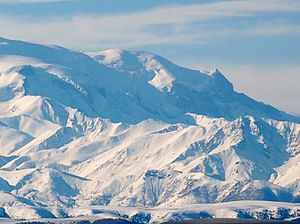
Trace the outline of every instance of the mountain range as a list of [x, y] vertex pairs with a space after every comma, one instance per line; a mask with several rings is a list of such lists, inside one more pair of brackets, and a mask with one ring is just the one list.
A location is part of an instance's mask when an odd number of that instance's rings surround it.
[[300, 138], [300, 117], [286, 113], [235, 91], [231, 82], [217, 69], [212, 72], [199, 71], [179, 66], [158, 55], [146, 52], [120, 50], [116, 49], [96, 52], [78, 52], [57, 46], [50, 46], [0, 38], [0, 216], [16, 219], [57, 218], [107, 213], [128, 218], [136, 214], [150, 214], [149, 220], [164, 220], [200, 217], [269, 217], [287, 218], [300, 216]]

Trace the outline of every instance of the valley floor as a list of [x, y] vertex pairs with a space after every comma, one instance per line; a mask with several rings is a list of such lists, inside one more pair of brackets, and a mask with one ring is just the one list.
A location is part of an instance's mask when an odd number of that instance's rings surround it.
[[[128, 207], [106, 206], [95, 206], [76, 208], [42, 208], [45, 215], [57, 209], [56, 213], [65, 214], [67, 216], [53, 217], [39, 216], [33, 217], [33, 212], [37, 212], [41, 213], [42, 209], [34, 207], [21, 209], [17, 207], [13, 208], [6, 207], [6, 210], [11, 211], [7, 214], [14, 214], [14, 217], [0, 218], [0, 223], [54, 223], [71, 224], [108, 223], [117, 223], [121, 224], [126, 223], [175, 223], [173, 224], [182, 223], [210, 223], [214, 224], [237, 223], [291, 223], [290, 220], [294, 220], [292, 223], [296, 222], [300, 222], [300, 204], [292, 203], [257, 201], [238, 201], [232, 202], [213, 204], [200, 204], [188, 205], [184, 207], [180, 206], [146, 208]], [[24, 217], [31, 213], [30, 218]]]
[[[131, 223], [135, 224], [144, 223], [142, 222], [136, 222], [120, 219], [109, 219], [91, 220], [82, 218], [80, 219], [61, 219], [57, 220], [37, 221], [15, 221], [7, 219], [0, 219], [0, 223], [6, 224], [4, 223], [11, 224], [13, 223], [18, 224], [131, 224]], [[189, 220], [179, 221], [165, 222], [165, 224], [287, 224], [300, 223], [300, 220], [282, 221], [284, 220], [266, 220], [244, 219], [223, 219], [218, 218], [214, 219], [205, 219]], [[155, 222], [158, 223], [160, 222]]]

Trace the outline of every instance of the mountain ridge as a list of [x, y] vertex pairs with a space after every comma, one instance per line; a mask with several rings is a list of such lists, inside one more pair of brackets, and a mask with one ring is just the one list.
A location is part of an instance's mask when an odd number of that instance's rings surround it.
[[[25, 56], [32, 55], [40, 60], [45, 66], [53, 64], [63, 66], [61, 70], [67, 67], [68, 71], [57, 71], [63, 73], [70, 73], [73, 80], [79, 77], [73, 77], [72, 71], [89, 77], [84, 80], [78, 80], [78, 82], [84, 82], [90, 80], [97, 84], [96, 92], [89, 95], [101, 95], [110, 94], [110, 99], [104, 99], [103, 105], [106, 104], [110, 105], [116, 102], [115, 97], [123, 97], [122, 101], [131, 101], [134, 106], [131, 110], [135, 110], [140, 109], [139, 113], [146, 115], [135, 121], [130, 115], [123, 119], [118, 118], [117, 115], [103, 114], [96, 108], [96, 113], [88, 112], [87, 115], [95, 117], [101, 115], [101, 117], [108, 118], [116, 122], [122, 121], [123, 122], [135, 123], [148, 118], [163, 119], [162, 115], [156, 115], [155, 113], [164, 113], [165, 117], [165, 121], [174, 123], [179, 122], [185, 122], [184, 114], [188, 112], [193, 112], [213, 117], [224, 117], [228, 119], [234, 119], [240, 115], [245, 115], [249, 114], [260, 117], [263, 115], [271, 118], [282, 120], [290, 120], [299, 122], [299, 117], [288, 115], [270, 106], [264, 105], [253, 100], [244, 95], [234, 92], [232, 85], [219, 71], [211, 74], [201, 72], [184, 68], [176, 65], [167, 60], [153, 54], [140, 52], [140, 55], [135, 56], [135, 52], [115, 50], [114, 54], [125, 52], [134, 61], [139, 62], [132, 65], [140, 74], [144, 74], [145, 78], [154, 77], [146, 82], [142, 78], [131, 80], [130, 72], [120, 72], [112, 67], [93, 59], [98, 57], [91, 58], [87, 55], [78, 52], [70, 51], [64, 48], [54, 47], [48, 47], [36, 44], [25, 44], [25, 42], [11, 41], [4, 39], [8, 44], [1, 46], [2, 55], [12, 55]], [[165, 86], [157, 80], [164, 80], [164, 75], [176, 76], [176, 80], [172, 80], [174, 86], [171, 92], [170, 86]], [[150, 100], [144, 98], [151, 98], [150, 96], [156, 97], [162, 101], [167, 101], [165, 104], [172, 109], [159, 106]], [[236, 108], [247, 107], [247, 111], [241, 111], [235, 114]], [[197, 98], [201, 99], [199, 104], [193, 108], [184, 108], [198, 102]], [[141, 105], [136, 105], [140, 101], [144, 101], [148, 108], [142, 108]], [[220, 88], [221, 92], [216, 91], [212, 93], [208, 90]], [[191, 98], [197, 94], [198, 97], [189, 101], [185, 98]], [[112, 83], [119, 87], [115, 93]], [[229, 105], [230, 100], [233, 103], [242, 105]], [[138, 91], [142, 86], [144, 94]], [[268, 114], [258, 114], [259, 110]], [[109, 111], [109, 108], [103, 108], [103, 111]], [[166, 80], [170, 85], [171, 80], [167, 78]], [[118, 110], [124, 109], [120, 104]], [[109, 74], [109, 81], [105, 77]], [[152, 90], [151, 86], [157, 88]], [[219, 101], [220, 104], [213, 103]], [[225, 108], [223, 104], [228, 104]], [[162, 63], [155, 58], [163, 61]], [[166, 91], [161, 90], [165, 87]], [[159, 76], [162, 72], [162, 78]], [[217, 85], [220, 81], [220, 87]], [[27, 69], [35, 69], [28, 67]], [[223, 109], [226, 113], [222, 113]], [[141, 67], [136, 68], [137, 65]]]

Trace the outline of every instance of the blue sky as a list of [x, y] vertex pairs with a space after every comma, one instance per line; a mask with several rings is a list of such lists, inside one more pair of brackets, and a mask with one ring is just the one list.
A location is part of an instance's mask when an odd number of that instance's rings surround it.
[[246, 93], [258, 100], [275, 106], [292, 113], [300, 114], [300, 1], [294, 0], [226, 0], [219, 1], [199, 0], [153, 0], [149, 1], [135, 0], [19, 0], [0, 0], [0, 36], [8, 38], [51, 44], [56, 44], [77, 50], [88, 51], [112, 48], [119, 48], [150, 51], [161, 55], [178, 64], [204, 70], [210, 70], [217, 66], [233, 83], [236, 89]]

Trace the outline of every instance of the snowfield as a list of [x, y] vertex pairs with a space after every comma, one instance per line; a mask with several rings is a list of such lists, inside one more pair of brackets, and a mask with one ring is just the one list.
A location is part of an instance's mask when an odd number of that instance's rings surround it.
[[[123, 220], [136, 223], [162, 223], [168, 221], [176, 221], [190, 219], [207, 219], [218, 218], [259, 219], [263, 220], [267, 219], [276, 220], [292, 220], [300, 216], [300, 204], [295, 204], [278, 202], [256, 201], [237, 201], [233, 202], [208, 204], [192, 204], [185, 206], [167, 206], [169, 207], [160, 206], [153, 208], [147, 208], [119, 206], [92, 206], [77, 208], [60, 208], [50, 207], [44, 208], [30, 207], [17, 207], [14, 209], [19, 209], [23, 211], [23, 215], [21, 211], [14, 221], [7, 218], [0, 219], [0, 222], [14, 223], [19, 220], [26, 219], [29, 221], [35, 221], [65, 223], [74, 223], [74, 221], [80, 221], [87, 220], [91, 221], [105, 219]], [[60, 214], [60, 216], [48, 216], [45, 214]]]
[[300, 117], [290, 115], [273, 107], [254, 100], [241, 93], [235, 92], [232, 85], [219, 70], [203, 72], [181, 67], [159, 56], [150, 53], [115, 50], [81, 53], [56, 46], [45, 46], [0, 38], [0, 216], [15, 219], [59, 218], [83, 216], [124, 217], [129, 218], [139, 215], [149, 221], [171, 220], [206, 217], [231, 218], [273, 218], [284, 219], [300, 216], [300, 170]]

